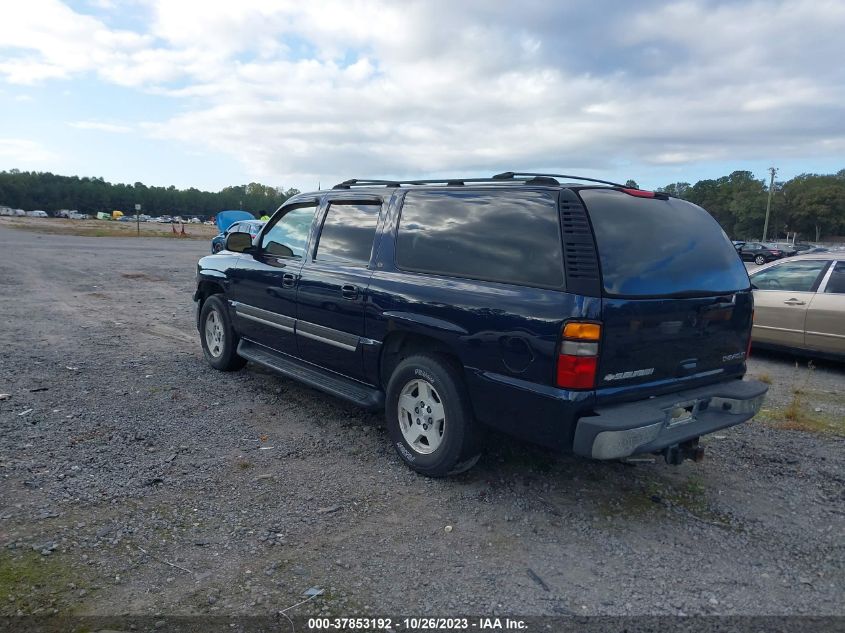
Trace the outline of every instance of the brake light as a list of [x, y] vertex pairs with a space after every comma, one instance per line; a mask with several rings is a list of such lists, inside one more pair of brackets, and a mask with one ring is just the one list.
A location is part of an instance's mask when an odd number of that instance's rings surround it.
[[574, 321], [566, 324], [563, 330], [560, 351], [557, 359], [556, 374], [556, 384], [560, 387], [570, 389], [593, 389], [595, 385], [595, 379], [598, 361], [598, 349], [601, 332], [601, 324], [586, 322], [578, 322]]
[[655, 192], [651, 191], [635, 189], [636, 188], [623, 188], [622, 191], [627, 194], [636, 197], [651, 198], [655, 198]]

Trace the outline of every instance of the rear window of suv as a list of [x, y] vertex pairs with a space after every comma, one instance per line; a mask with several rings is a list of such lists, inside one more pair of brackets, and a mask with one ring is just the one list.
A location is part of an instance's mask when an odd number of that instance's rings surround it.
[[748, 274], [734, 247], [714, 218], [699, 206], [674, 198], [666, 200], [637, 197], [609, 189], [584, 189], [579, 192], [587, 208], [597, 243], [605, 294], [617, 297], [632, 297], [695, 296], [735, 291], [750, 288]]
[[560, 231], [556, 198], [545, 191], [476, 191], [432, 192], [410, 191], [405, 196], [396, 243], [396, 261], [399, 269], [538, 287], [559, 288], [563, 286], [563, 268]]

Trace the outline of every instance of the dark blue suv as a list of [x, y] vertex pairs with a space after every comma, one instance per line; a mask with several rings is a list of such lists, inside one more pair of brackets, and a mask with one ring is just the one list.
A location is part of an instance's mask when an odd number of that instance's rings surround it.
[[205, 356], [214, 369], [236, 370], [250, 360], [333, 395], [385, 413], [390, 438], [402, 460], [421, 474], [441, 476], [466, 470], [477, 461], [484, 429], [489, 425], [531, 441], [596, 459], [619, 459], [642, 453], [662, 453], [671, 464], [703, 456], [698, 437], [748, 420], [759, 410], [767, 386], [744, 378], [752, 324], [753, 300], [746, 268], [717, 222], [700, 207], [668, 196], [587, 178], [506, 172], [492, 178], [439, 181], [346, 181], [329, 190], [296, 195], [276, 211], [255, 242], [242, 232], [228, 235], [225, 252], [200, 259], [197, 274], [197, 323]]

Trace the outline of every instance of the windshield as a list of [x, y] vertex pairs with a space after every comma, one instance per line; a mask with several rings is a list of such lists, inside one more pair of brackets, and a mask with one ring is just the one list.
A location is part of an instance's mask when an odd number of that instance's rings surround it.
[[619, 297], [636, 297], [695, 296], [731, 292], [750, 288], [747, 272], [733, 245], [719, 225], [708, 213], [696, 205], [674, 198], [666, 200], [636, 197], [609, 189], [584, 189], [579, 192], [586, 205], [596, 237], [605, 295]]

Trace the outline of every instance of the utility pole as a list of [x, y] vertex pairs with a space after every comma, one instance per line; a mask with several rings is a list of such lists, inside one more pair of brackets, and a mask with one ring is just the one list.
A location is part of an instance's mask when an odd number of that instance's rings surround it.
[[136, 235], [140, 238], [140, 220], [141, 204], [135, 204], [136, 226]]
[[767, 204], [763, 234], [761, 242], [765, 242], [766, 240], [767, 232], [769, 221], [770, 212], [773, 190], [774, 177], [778, 169], [774, 167], [770, 167], [768, 171], [770, 172], [770, 184], [768, 194]]

